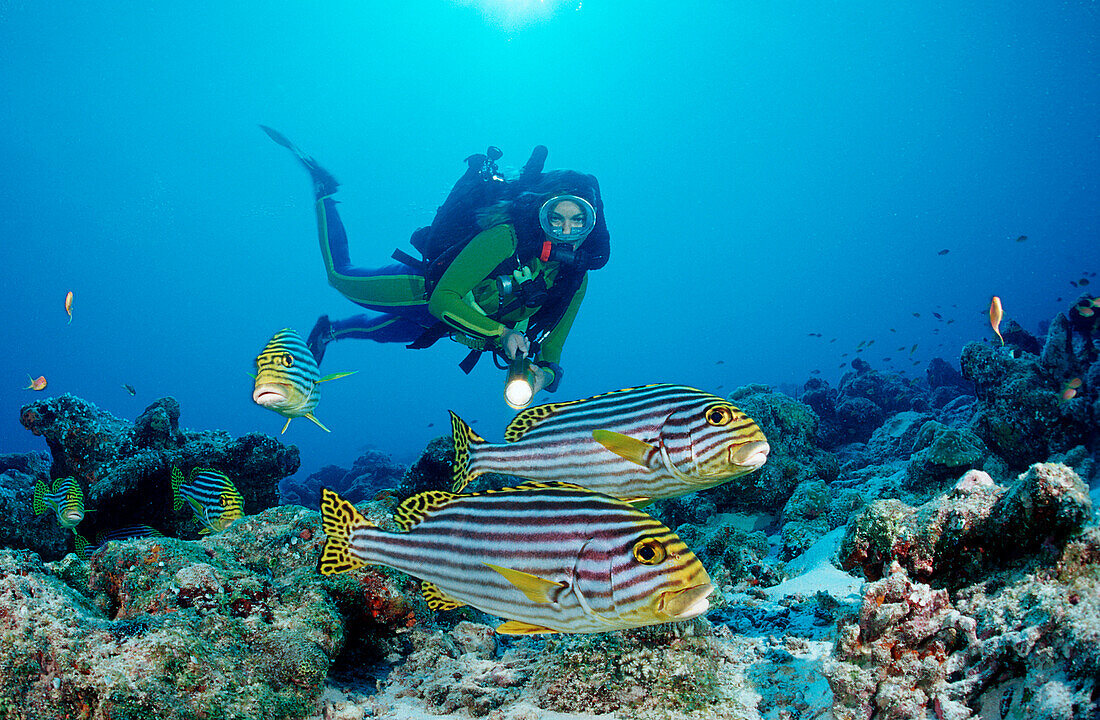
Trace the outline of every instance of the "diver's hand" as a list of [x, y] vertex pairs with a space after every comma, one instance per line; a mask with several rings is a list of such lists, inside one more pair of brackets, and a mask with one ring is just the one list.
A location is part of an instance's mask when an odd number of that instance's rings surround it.
[[530, 368], [532, 375], [532, 395], [535, 395], [550, 384], [552, 380], [552, 376], [550, 372], [535, 364], [531, 364]]
[[526, 337], [521, 333], [507, 328], [500, 339], [500, 346], [508, 359], [511, 360], [515, 359], [517, 351], [522, 352], [526, 357], [529, 353], [529, 343]]

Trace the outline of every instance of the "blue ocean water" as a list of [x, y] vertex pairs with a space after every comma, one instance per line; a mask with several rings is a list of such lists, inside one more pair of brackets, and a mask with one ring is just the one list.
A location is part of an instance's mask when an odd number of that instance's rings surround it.
[[[992, 294], [1002, 297], [1006, 315], [1033, 331], [1082, 292], [1071, 284], [1100, 269], [1099, 12], [1094, 2], [722, 2], [474, 1], [161, 3], [0, 0], [0, 381], [0, 453], [46, 449], [18, 423], [21, 405], [44, 396], [71, 392], [130, 420], [161, 395], [179, 399], [185, 428], [278, 434], [284, 419], [251, 403], [252, 360], [275, 330], [289, 325], [306, 335], [319, 313], [343, 317], [359, 310], [327, 285], [317, 247], [311, 191], [304, 171], [256, 125], [274, 126], [315, 156], [343, 182], [339, 197], [356, 265], [380, 265], [432, 216], [471, 154], [497, 144], [517, 168], [537, 143], [550, 147], [547, 167], [579, 169], [599, 176], [612, 240], [611, 262], [591, 277], [589, 293], [564, 351], [564, 383], [554, 399], [570, 399], [636, 384], [677, 381], [724, 394], [747, 382], [799, 387], [815, 371], [835, 382], [862, 341], [876, 340], [860, 357], [919, 376], [934, 355], [955, 361], [963, 343], [991, 337], [986, 313]], [[466, 349], [445, 341], [426, 351], [351, 340], [330, 346], [322, 371], [360, 371], [325, 387], [316, 414], [333, 432], [297, 419], [280, 439], [302, 449], [302, 475], [377, 447], [406, 462], [447, 427], [447, 409], [458, 411], [489, 439], [500, 440], [510, 413], [502, 400], [503, 375], [486, 360], [467, 378], [457, 366]], [[42, 394], [24, 390], [27, 373], [49, 379]], [[71, 325], [62, 306], [68, 290], [75, 294]]]

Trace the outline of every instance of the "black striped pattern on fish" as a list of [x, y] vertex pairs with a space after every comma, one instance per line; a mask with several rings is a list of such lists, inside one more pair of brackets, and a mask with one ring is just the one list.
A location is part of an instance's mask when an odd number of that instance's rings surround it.
[[531, 483], [514, 488], [462, 496], [435, 490], [406, 500], [396, 517], [408, 531], [394, 534], [377, 528], [331, 490], [323, 489], [321, 508], [324, 531], [328, 537], [318, 567], [323, 574], [343, 572], [365, 564], [384, 564], [429, 582], [425, 594], [439, 606], [466, 604], [511, 621], [498, 628], [501, 632], [599, 632], [686, 619], [705, 611], [711, 586], [705, 569], [677, 536], [657, 520], [619, 500], [566, 483]]
[[289, 328], [284, 328], [276, 333], [257, 357], [256, 362], [257, 373], [255, 383], [257, 387], [268, 382], [289, 385], [292, 389], [290, 396], [291, 404], [284, 409], [288, 411], [293, 410], [297, 416], [304, 416], [315, 408], [320, 398], [320, 369], [307, 345], [298, 333]]
[[92, 545], [88, 540], [76, 534], [76, 551], [78, 556], [88, 559], [97, 551], [110, 542], [121, 542], [130, 539], [152, 537], [163, 537], [163, 533], [149, 525], [135, 525], [115, 529], [108, 532], [99, 531], [96, 535], [96, 544]]
[[32, 509], [36, 516], [53, 509], [56, 514], [61, 527], [72, 528], [79, 524], [84, 518], [84, 495], [81, 487], [74, 477], [56, 478], [51, 488], [45, 480], [38, 480], [35, 485], [32, 500]]
[[243, 497], [227, 476], [220, 471], [204, 468], [193, 468], [185, 483], [182, 471], [173, 467], [172, 478], [174, 510], [181, 509], [185, 501], [190, 504], [203, 528], [202, 533], [221, 531], [235, 520], [243, 517]]
[[452, 412], [452, 425], [455, 449], [453, 490], [459, 491], [473, 478], [485, 472], [499, 472], [537, 480], [570, 482], [632, 502], [678, 496], [722, 483], [759, 468], [769, 451], [765, 436], [754, 421], [729, 402], [717, 396], [687, 386], [662, 384], [620, 390], [577, 401], [536, 406], [522, 412], [507, 427], [504, 444], [486, 443]]
[[320, 384], [352, 375], [355, 371], [334, 373], [321, 377], [318, 365], [304, 340], [293, 329], [285, 328], [276, 333], [257, 357], [253, 401], [288, 418], [282, 429], [284, 434], [292, 418], [306, 417], [328, 433], [327, 428], [312, 414], [320, 399]]

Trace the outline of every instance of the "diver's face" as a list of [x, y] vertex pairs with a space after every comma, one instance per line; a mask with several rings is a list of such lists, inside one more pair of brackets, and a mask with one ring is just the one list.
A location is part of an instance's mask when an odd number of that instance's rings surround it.
[[547, 215], [548, 224], [561, 236], [569, 236], [583, 229], [587, 221], [585, 210], [576, 203], [570, 200], [562, 200], [552, 207]]

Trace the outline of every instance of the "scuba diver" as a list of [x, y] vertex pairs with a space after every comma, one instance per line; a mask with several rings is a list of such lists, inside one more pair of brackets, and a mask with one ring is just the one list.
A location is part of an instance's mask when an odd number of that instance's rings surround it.
[[609, 258], [609, 236], [596, 177], [569, 170], [542, 172], [548, 150], [538, 145], [516, 180], [507, 180], [495, 166], [502, 152], [494, 147], [466, 159], [468, 169], [457, 182], [430, 225], [414, 232], [409, 242], [422, 254], [419, 260], [399, 249], [392, 254], [397, 263], [374, 269], [357, 268], [350, 263], [347, 235], [332, 198], [339, 185], [333, 176], [276, 130], [260, 125], [275, 142], [291, 150], [309, 172], [313, 182], [321, 252], [330, 284], [354, 303], [374, 312], [331, 322], [327, 314], [320, 317], [306, 341], [319, 365], [328, 343], [349, 337], [404, 343], [410, 348], [425, 348], [446, 336], [471, 348], [460, 366], [468, 374], [482, 353], [490, 351], [499, 367], [509, 367], [509, 389], [513, 379], [522, 379], [526, 397], [512, 400], [510, 389], [505, 392], [510, 406], [523, 408], [539, 390], [555, 391], [562, 378], [561, 351], [587, 289], [587, 271], [602, 268]]

